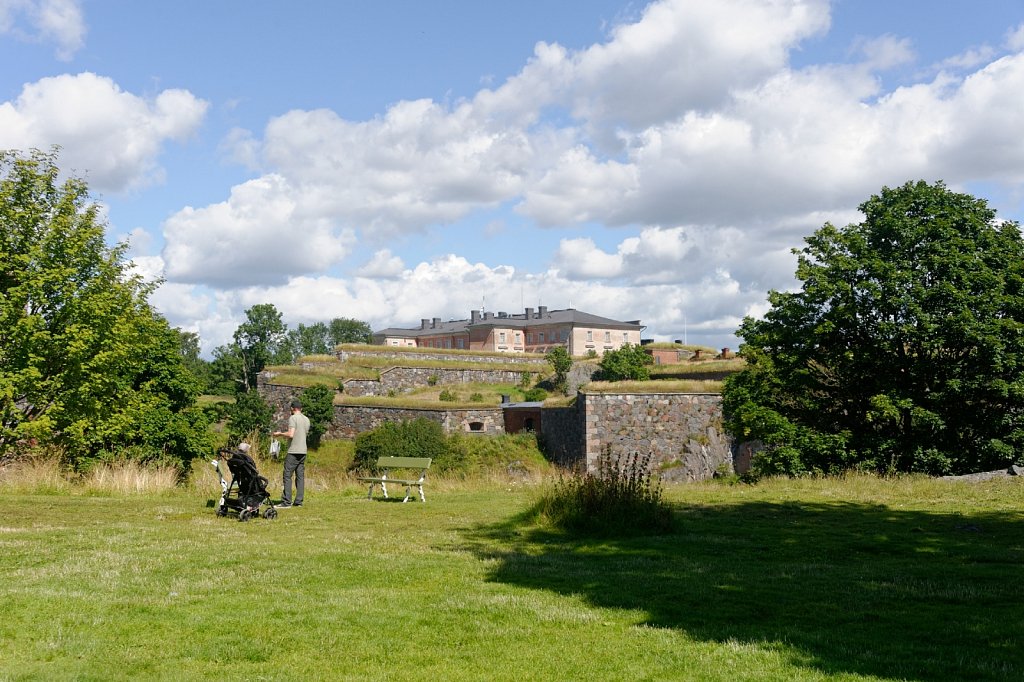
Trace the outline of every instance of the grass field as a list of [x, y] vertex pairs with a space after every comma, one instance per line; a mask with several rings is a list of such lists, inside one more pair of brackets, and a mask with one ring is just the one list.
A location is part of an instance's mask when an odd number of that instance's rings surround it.
[[710, 484], [673, 485], [664, 492], [676, 509], [676, 531], [669, 535], [615, 540], [573, 539], [535, 524], [530, 513], [540, 487], [525, 483], [430, 481], [425, 504], [370, 501], [355, 483], [320, 487], [313, 469], [306, 507], [245, 523], [215, 516], [210, 503], [218, 493], [212, 477], [197, 477], [189, 488], [150, 494], [111, 494], [77, 488], [50, 495], [0, 484], [5, 501], [0, 522], [0, 680], [234, 679], [257, 680], [1021, 680], [1024, 672], [1024, 479], [1008, 479], [970, 484], [920, 479], [777, 480], [755, 486]]

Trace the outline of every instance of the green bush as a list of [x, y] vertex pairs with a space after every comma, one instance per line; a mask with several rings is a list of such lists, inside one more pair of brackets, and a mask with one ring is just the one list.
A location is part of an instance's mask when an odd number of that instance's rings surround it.
[[524, 393], [524, 400], [528, 402], [542, 402], [548, 398], [548, 392], [542, 388], [536, 387], [529, 390]]
[[478, 392], [475, 392], [470, 395], [469, 400], [471, 402], [477, 403], [484, 402], [484, 398], [482, 393]]
[[362, 471], [375, 471], [377, 458], [385, 456], [426, 457], [433, 459], [432, 469], [441, 472], [459, 469], [465, 465], [466, 455], [465, 449], [447, 436], [439, 423], [422, 418], [409, 421], [397, 422], [388, 422], [372, 430], [359, 434], [356, 439], [353, 467]]
[[458, 395], [454, 392], [446, 388], [441, 391], [439, 395], [439, 400], [445, 402], [458, 402]]
[[233, 443], [255, 431], [261, 433], [269, 433], [273, 414], [273, 410], [263, 399], [256, 390], [238, 393], [234, 404], [228, 408], [227, 428]]
[[323, 435], [330, 425], [334, 417], [334, 403], [335, 391], [330, 387], [324, 384], [314, 384], [302, 392], [300, 399], [303, 406], [303, 412], [310, 421], [309, 446], [318, 449]]
[[538, 506], [539, 515], [544, 521], [564, 530], [585, 535], [616, 536], [639, 534], [655, 534], [671, 532], [673, 524], [671, 509], [663, 500], [661, 486], [651, 480], [649, 455], [642, 456], [638, 453], [613, 457], [606, 453], [599, 460], [597, 473], [578, 473], [555, 484], [551, 493], [544, 496]]

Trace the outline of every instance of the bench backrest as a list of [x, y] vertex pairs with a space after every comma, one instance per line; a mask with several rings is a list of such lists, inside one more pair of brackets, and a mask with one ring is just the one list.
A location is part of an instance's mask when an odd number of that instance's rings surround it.
[[385, 456], [377, 459], [377, 467], [380, 469], [399, 468], [420, 469], [426, 470], [431, 465], [432, 458], [402, 457]]

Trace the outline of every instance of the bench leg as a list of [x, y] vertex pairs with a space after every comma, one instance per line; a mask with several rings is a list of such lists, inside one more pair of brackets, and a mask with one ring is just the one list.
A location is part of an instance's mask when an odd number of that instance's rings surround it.
[[411, 485], [407, 485], [407, 489], [405, 497], [403, 500], [403, 504], [404, 503], [408, 502], [411, 496]]
[[422, 484], [419, 484], [418, 486], [421, 502], [425, 502], [425, 497]]
[[375, 486], [375, 484], [374, 483], [370, 483], [368, 493], [368, 499], [372, 499], [372, 492]]

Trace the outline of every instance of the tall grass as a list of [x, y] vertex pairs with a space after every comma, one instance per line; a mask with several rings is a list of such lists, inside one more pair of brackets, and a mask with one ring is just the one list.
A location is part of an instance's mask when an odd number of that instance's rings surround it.
[[650, 471], [650, 455], [634, 453], [612, 457], [607, 452], [600, 457], [597, 471], [578, 473], [555, 483], [551, 492], [543, 496], [538, 506], [539, 519], [559, 528], [590, 535], [619, 535], [669, 532], [672, 528], [672, 514], [670, 506], [662, 499], [661, 485], [652, 479]]
[[97, 464], [83, 474], [75, 472], [63, 466], [58, 456], [41, 456], [18, 460], [0, 468], [0, 491], [11, 494], [64, 494], [111, 495], [156, 494], [171, 492], [177, 488], [180, 478], [180, 470], [175, 466], [147, 464], [129, 460], [121, 460]]

